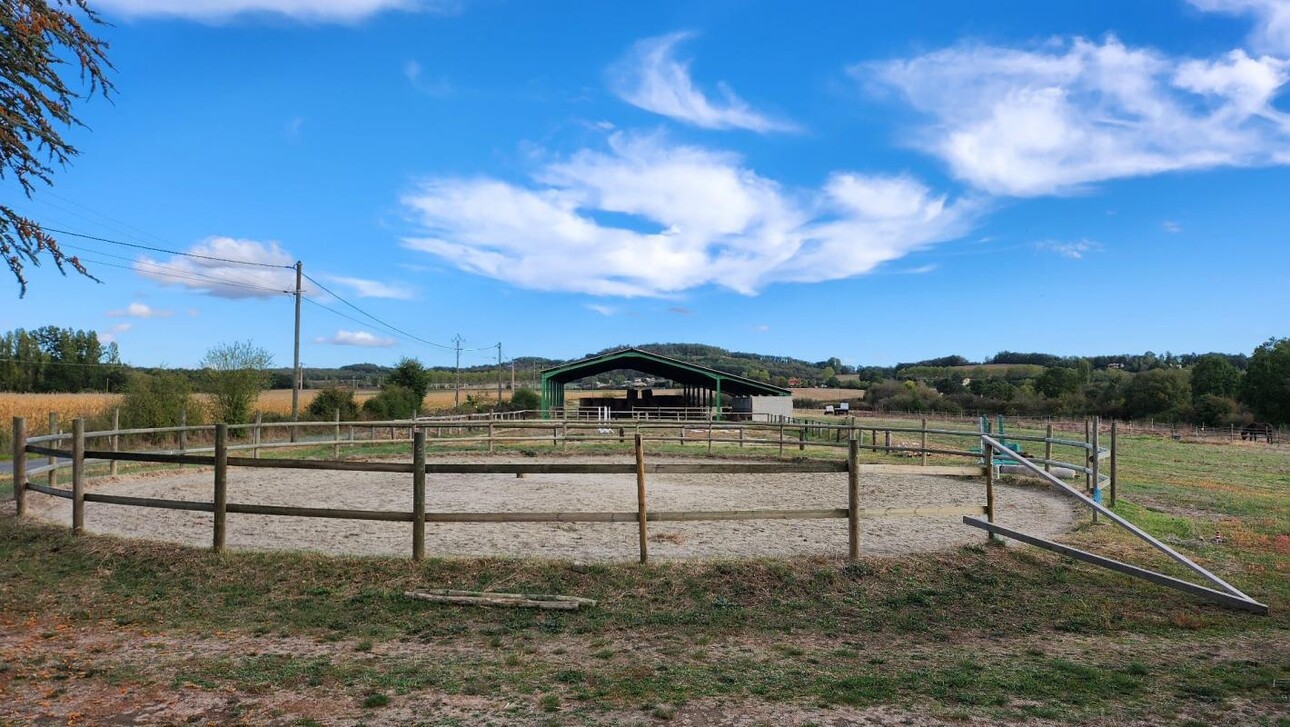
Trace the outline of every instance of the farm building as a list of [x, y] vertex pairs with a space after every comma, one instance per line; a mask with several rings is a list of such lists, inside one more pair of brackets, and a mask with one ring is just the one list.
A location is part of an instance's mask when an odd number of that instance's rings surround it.
[[792, 413], [791, 393], [788, 389], [634, 348], [627, 348], [550, 368], [541, 372], [543, 417], [557, 416], [565, 409], [565, 386], [579, 380], [612, 371], [624, 370], [674, 382], [680, 393], [656, 394], [652, 388], [629, 388], [624, 397], [612, 396], [587, 397], [579, 399], [579, 414], [602, 418], [652, 416], [671, 418], [714, 418], [767, 419], [773, 416], [786, 416]]

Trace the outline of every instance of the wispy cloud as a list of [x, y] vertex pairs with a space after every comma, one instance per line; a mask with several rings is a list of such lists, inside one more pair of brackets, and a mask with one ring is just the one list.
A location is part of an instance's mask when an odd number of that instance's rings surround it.
[[171, 17], [208, 22], [246, 16], [271, 15], [309, 22], [355, 22], [384, 11], [396, 10], [440, 14], [453, 14], [460, 11], [462, 3], [457, 0], [94, 0], [93, 8], [110, 14], [132, 17]]
[[397, 342], [392, 338], [386, 338], [364, 331], [358, 331], [338, 330], [334, 336], [326, 337], [318, 337], [314, 339], [314, 343], [321, 344], [368, 347], [393, 347]]
[[693, 311], [687, 307], [679, 306], [674, 306], [667, 309], [667, 312], [678, 315], [688, 316], [693, 315]]
[[323, 275], [324, 279], [342, 285], [351, 289], [360, 297], [367, 298], [379, 298], [401, 300], [412, 300], [415, 296], [415, 292], [409, 287], [400, 284], [388, 283], [360, 278], [328, 275]]
[[121, 323], [113, 326], [106, 331], [102, 331], [98, 333], [99, 340], [103, 343], [113, 343], [118, 341], [120, 335], [133, 329], [133, 324], [127, 323]]
[[[967, 229], [978, 210], [972, 202], [950, 201], [909, 177], [835, 173], [819, 189], [789, 190], [743, 166], [738, 155], [666, 142], [665, 137], [616, 134], [609, 137], [607, 150], [585, 150], [537, 168], [532, 185], [518, 185], [490, 178], [442, 178], [427, 180], [402, 199], [422, 227], [422, 233], [404, 239], [404, 246], [434, 255], [462, 269], [531, 289], [619, 296], [660, 296], [710, 284], [751, 295], [774, 282], [814, 282], [857, 276], [928, 245], [957, 237]], [[598, 213], [613, 213], [614, 223], [598, 218]]]
[[173, 311], [167, 310], [154, 309], [144, 303], [138, 302], [133, 302], [123, 309], [107, 311], [105, 315], [109, 317], [127, 317], [148, 319], [149, 318], [167, 318], [173, 316]]
[[761, 324], [754, 326], [752, 330], [757, 333], [765, 333], [770, 331], [770, 326], [766, 324]]
[[1252, 15], [1255, 20], [1255, 27], [1250, 37], [1250, 43], [1254, 50], [1286, 56], [1290, 55], [1290, 3], [1285, 0], [1188, 0], [1192, 6], [1204, 11], [1238, 15]]
[[1172, 233], [1180, 233], [1183, 229], [1179, 223], [1172, 221], [1166, 221], [1162, 223], [1162, 229], [1167, 232]]
[[612, 66], [608, 73], [611, 89], [627, 103], [681, 122], [708, 129], [745, 129], [761, 133], [794, 131], [798, 128], [796, 124], [754, 110], [723, 83], [717, 85], [722, 100], [713, 102], [691, 80], [689, 61], [678, 60], [675, 55], [676, 45], [693, 37], [692, 33], [679, 32], [642, 40], [635, 44], [625, 57]]
[[1101, 244], [1088, 240], [1080, 240], [1067, 242], [1050, 240], [1034, 243], [1037, 249], [1048, 252], [1070, 259], [1082, 259], [1087, 254], [1101, 249]]
[[142, 276], [162, 284], [178, 286], [192, 291], [224, 298], [268, 298], [294, 290], [295, 280], [294, 272], [285, 268], [294, 264], [295, 259], [275, 242], [264, 242], [226, 237], [212, 237], [190, 247], [186, 252], [202, 257], [174, 256], [166, 260], [157, 260], [144, 256], [134, 263], [133, 269]]
[[284, 126], [284, 131], [288, 141], [292, 143], [296, 143], [300, 140], [302, 128], [305, 121], [303, 117], [294, 117], [287, 122]]
[[1213, 59], [1178, 59], [1150, 49], [1128, 47], [1112, 36], [1100, 43], [1078, 38], [1025, 49], [975, 45], [948, 48], [911, 59], [861, 64], [849, 70], [862, 83], [897, 89], [910, 104], [931, 118], [916, 134], [912, 142], [943, 160], [957, 177], [995, 194], [1025, 196], [1074, 192], [1099, 181], [1175, 171], [1290, 163], [1290, 116], [1272, 104], [1290, 77], [1290, 62], [1269, 56], [1251, 57], [1241, 49]]
[[447, 77], [442, 75], [432, 76], [427, 76], [421, 64], [415, 60], [409, 60], [404, 63], [403, 70], [404, 75], [415, 89], [432, 96], [443, 97], [452, 94], [453, 88]]
[[586, 304], [586, 308], [603, 316], [612, 316], [617, 313], [617, 308], [610, 306], [599, 304]]

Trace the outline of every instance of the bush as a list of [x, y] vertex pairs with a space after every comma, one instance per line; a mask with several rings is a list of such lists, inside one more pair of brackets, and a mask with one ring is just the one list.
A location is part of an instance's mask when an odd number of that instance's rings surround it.
[[419, 411], [422, 402], [410, 388], [395, 385], [388, 385], [378, 394], [364, 403], [362, 409], [364, 414], [374, 419], [383, 420], [399, 420], [409, 418]]
[[121, 404], [121, 427], [129, 429], [179, 426], [183, 412], [187, 411], [187, 425], [203, 424], [203, 409], [193, 395], [191, 383], [184, 376], [174, 373], [162, 373], [152, 374], [132, 373], [128, 379]]
[[248, 341], [219, 344], [209, 350], [201, 361], [204, 375], [204, 387], [211, 394], [212, 413], [217, 421], [232, 424], [246, 423], [258, 396], [270, 383], [268, 368], [272, 362], [272, 355]]
[[1197, 422], [1207, 426], [1222, 426], [1234, 422], [1238, 411], [1238, 403], [1232, 399], [1211, 394], [1205, 394], [1198, 399], [1194, 405], [1194, 414]]
[[528, 388], [519, 388], [513, 392], [510, 401], [510, 408], [513, 410], [536, 410], [541, 408], [541, 399], [537, 392]]
[[353, 391], [336, 387], [328, 387], [319, 391], [317, 395], [310, 403], [307, 409], [307, 415], [311, 418], [319, 420], [333, 420], [336, 410], [340, 411], [341, 421], [352, 421], [358, 418], [359, 407], [355, 400]]

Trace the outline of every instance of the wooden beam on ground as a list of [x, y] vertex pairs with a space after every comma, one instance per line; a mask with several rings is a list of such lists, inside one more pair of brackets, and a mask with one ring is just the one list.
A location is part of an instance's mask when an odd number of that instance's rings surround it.
[[975, 527], [1072, 558], [1193, 595], [1212, 602], [1261, 615], [1268, 615], [1270, 610], [1265, 604], [1201, 586], [1162, 574], [1023, 533], [1001, 526], [964, 516], [963, 523]]

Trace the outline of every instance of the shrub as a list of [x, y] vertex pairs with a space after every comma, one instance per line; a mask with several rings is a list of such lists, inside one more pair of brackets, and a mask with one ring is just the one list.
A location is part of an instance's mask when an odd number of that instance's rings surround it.
[[510, 401], [510, 408], [513, 410], [535, 410], [541, 408], [541, 399], [537, 392], [528, 388], [519, 388], [513, 392]]
[[414, 415], [420, 409], [421, 401], [411, 389], [397, 385], [387, 385], [380, 393], [363, 404], [362, 410], [365, 415], [378, 420], [389, 420], [404, 419]]
[[193, 395], [192, 387], [188, 379], [178, 373], [163, 373], [154, 374], [132, 373], [128, 379], [120, 407], [121, 427], [130, 429], [179, 426], [183, 412], [187, 410], [187, 425], [194, 425], [203, 423], [203, 409]]
[[268, 386], [270, 378], [267, 368], [272, 364], [272, 355], [248, 341], [219, 344], [209, 350], [200, 362], [204, 371], [204, 387], [211, 396], [212, 414], [217, 421], [232, 424], [246, 423], [249, 419], [252, 408], [260, 393]]
[[331, 420], [335, 416], [335, 412], [339, 409], [341, 420], [350, 421], [357, 419], [359, 408], [355, 400], [353, 391], [336, 387], [330, 387], [320, 390], [316, 397], [311, 401], [307, 409], [307, 415], [313, 419], [324, 420]]

